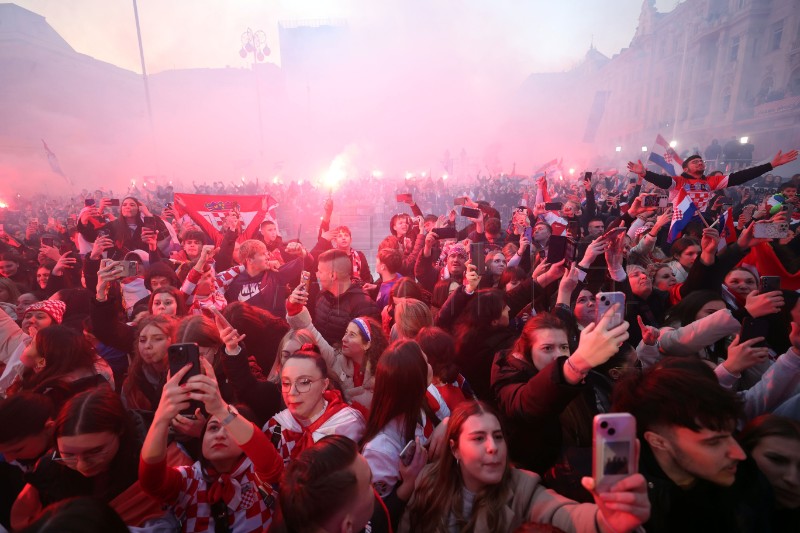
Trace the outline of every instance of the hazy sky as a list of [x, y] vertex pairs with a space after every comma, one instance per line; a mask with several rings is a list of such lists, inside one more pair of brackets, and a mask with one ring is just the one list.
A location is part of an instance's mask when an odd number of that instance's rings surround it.
[[[278, 23], [282, 21], [337, 18], [346, 19], [353, 30], [380, 30], [375, 34], [394, 38], [398, 46], [408, 43], [413, 53], [417, 53], [413, 44], [419, 39], [427, 43], [439, 43], [467, 60], [500, 62], [500, 70], [522, 78], [529, 73], [567, 70], [581, 59], [592, 41], [601, 52], [610, 56], [628, 45], [636, 28], [643, 0], [447, 0], [441, 1], [419, 0], [274, 0], [139, 0], [138, 5], [148, 70], [153, 73], [176, 68], [242, 66], [247, 63], [238, 54], [241, 33], [248, 27], [265, 30], [273, 53], [271, 60], [279, 63]], [[17, 0], [15, 3], [43, 16], [77, 51], [140, 73], [140, 67], [131, 0]], [[656, 0], [659, 11], [670, 11], [677, 0]]]

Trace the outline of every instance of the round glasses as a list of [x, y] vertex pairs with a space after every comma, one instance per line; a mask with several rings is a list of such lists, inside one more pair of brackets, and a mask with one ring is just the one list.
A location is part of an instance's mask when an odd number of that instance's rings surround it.
[[60, 455], [58, 450], [54, 451], [51, 460], [55, 462], [63, 464], [70, 467], [76, 466], [79, 460], [82, 458], [84, 463], [92, 464], [96, 463], [111, 452], [111, 446], [107, 445], [103, 449], [86, 453], [76, 454], [66, 454]]
[[290, 381], [281, 381], [281, 388], [283, 392], [290, 392], [294, 385], [298, 393], [305, 393], [309, 391], [312, 384], [324, 378], [315, 379], [305, 378], [300, 378], [293, 383]]

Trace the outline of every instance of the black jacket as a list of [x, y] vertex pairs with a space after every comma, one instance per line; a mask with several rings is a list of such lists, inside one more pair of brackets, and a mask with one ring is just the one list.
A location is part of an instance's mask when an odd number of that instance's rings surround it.
[[497, 353], [491, 371], [491, 384], [508, 437], [510, 458], [518, 468], [526, 469], [542, 474], [555, 464], [561, 448], [562, 438], [559, 416], [582, 391], [586, 385], [569, 385], [563, 377], [563, 366], [567, 357], [559, 357], [539, 372], [532, 363], [516, 358], [508, 350]]
[[380, 310], [375, 302], [359, 287], [351, 285], [349, 289], [337, 297], [327, 291], [322, 291], [319, 295], [316, 303], [315, 326], [328, 343], [332, 345], [340, 342], [348, 325], [351, 320], [360, 316], [368, 316], [374, 318], [380, 322]]

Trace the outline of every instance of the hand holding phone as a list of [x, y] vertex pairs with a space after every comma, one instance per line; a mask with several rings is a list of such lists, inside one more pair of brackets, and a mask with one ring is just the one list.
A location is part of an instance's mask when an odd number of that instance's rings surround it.
[[595, 415], [593, 423], [593, 475], [596, 492], [607, 492], [615, 484], [625, 478], [637, 472], [636, 420], [630, 413], [610, 413]]
[[406, 445], [400, 453], [399, 457], [401, 462], [405, 466], [410, 465], [414, 457], [416, 450], [416, 444], [415, 440], [410, 440]]

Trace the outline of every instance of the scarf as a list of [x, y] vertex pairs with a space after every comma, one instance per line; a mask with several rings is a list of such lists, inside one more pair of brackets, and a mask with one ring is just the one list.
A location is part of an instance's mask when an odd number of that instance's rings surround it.
[[356, 277], [360, 277], [361, 269], [362, 266], [360, 258], [357, 252], [351, 248], [350, 253], [350, 257], [352, 264], [353, 268], [352, 272]]
[[291, 459], [295, 459], [299, 453], [314, 444], [313, 433], [316, 431], [338, 412], [348, 407], [348, 406], [342, 399], [340, 391], [324, 391], [323, 398], [329, 403], [322, 415], [309, 425], [305, 427], [299, 432], [288, 429], [283, 430], [284, 436], [287, 441], [295, 441], [295, 445], [291, 450], [290, 455]]
[[238, 478], [253, 466], [250, 459], [243, 455], [233, 473], [218, 473], [213, 468], [209, 467], [207, 471], [207, 479], [209, 484], [208, 491], [208, 495], [209, 503], [213, 505], [218, 502], [224, 502], [227, 508], [235, 512], [239, 507], [242, 497], [242, 487], [237, 478]]

